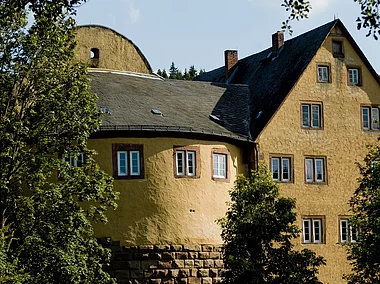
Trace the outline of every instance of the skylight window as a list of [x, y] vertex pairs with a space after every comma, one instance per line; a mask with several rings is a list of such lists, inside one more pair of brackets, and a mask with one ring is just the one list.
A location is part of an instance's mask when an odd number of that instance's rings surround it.
[[162, 116], [163, 115], [161, 111], [157, 109], [151, 109], [152, 114], [157, 115], [161, 115]]

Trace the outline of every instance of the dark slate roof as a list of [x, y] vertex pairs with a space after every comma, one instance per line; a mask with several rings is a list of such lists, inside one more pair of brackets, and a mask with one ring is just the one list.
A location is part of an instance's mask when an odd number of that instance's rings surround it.
[[[239, 60], [237, 70], [235, 74], [231, 79], [230, 84], [248, 84], [251, 94], [250, 103], [250, 110], [252, 119], [251, 126], [251, 131], [252, 139], [256, 139], [279, 107], [304, 71], [330, 32], [334, 25], [338, 23], [343, 26], [339, 20], [335, 20], [290, 40], [285, 41], [284, 45], [277, 54], [271, 54], [271, 47], [258, 53]], [[197, 77], [196, 80], [200, 81], [219, 82], [225, 82], [224, 66]]]
[[[93, 70], [89, 73], [91, 80], [91, 91], [99, 96], [98, 105], [107, 113], [109, 109], [110, 114], [104, 114], [100, 131], [128, 130], [186, 132], [228, 137], [234, 139], [247, 141], [249, 137], [249, 90], [247, 85], [229, 85], [204, 82], [197, 82], [177, 80], [165, 80], [153, 75], [146, 75], [128, 72], [120, 72]], [[162, 115], [154, 115], [151, 110], [160, 110]]]

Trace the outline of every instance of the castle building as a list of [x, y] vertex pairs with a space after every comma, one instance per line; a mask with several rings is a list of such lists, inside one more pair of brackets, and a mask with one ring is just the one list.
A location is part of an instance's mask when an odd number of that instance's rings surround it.
[[78, 32], [79, 44], [79, 59], [96, 68], [90, 68], [91, 88], [99, 97], [99, 106], [104, 113], [101, 129], [90, 138], [89, 145], [98, 152], [97, 160], [102, 168], [113, 177], [115, 190], [120, 192], [119, 209], [109, 213], [109, 224], [96, 228], [97, 235], [114, 248], [114, 258], [110, 272], [122, 283], [152, 281], [156, 283], [217, 283], [223, 271], [220, 230], [215, 220], [225, 215], [229, 196], [236, 174], [248, 174], [260, 161], [268, 165], [282, 195], [297, 198], [297, 222], [303, 232], [296, 242], [297, 249], [309, 248], [326, 258], [327, 265], [321, 268], [319, 278], [324, 283], [344, 283], [341, 276], [351, 270], [342, 243], [356, 240], [356, 230], [348, 226], [349, 207], [348, 202], [356, 187], [359, 172], [355, 163], [362, 161], [367, 152], [367, 145], [375, 143], [379, 134], [380, 78], [340, 20], [335, 20], [285, 42], [281, 31], [272, 35], [272, 46], [266, 50], [239, 60], [237, 51], [225, 51], [225, 65], [198, 77], [196, 81], [166, 80], [152, 73], [149, 64], [139, 49], [128, 39], [109, 29], [96, 26], [80, 27]]

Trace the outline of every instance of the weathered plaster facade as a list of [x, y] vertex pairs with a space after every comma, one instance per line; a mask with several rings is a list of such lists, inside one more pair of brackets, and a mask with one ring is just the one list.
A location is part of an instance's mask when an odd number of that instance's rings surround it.
[[[100, 237], [110, 237], [114, 240], [120, 241], [122, 245], [178, 244], [187, 244], [191, 243], [204, 244], [221, 244], [220, 228], [216, 220], [224, 216], [227, 208], [226, 202], [230, 199], [228, 191], [232, 188], [236, 174], [245, 173], [247, 167], [242, 163], [243, 157], [243, 152], [241, 148], [231, 144], [214, 141], [185, 139], [169, 137], [165, 138], [114, 138], [90, 140], [88, 145], [98, 152], [98, 162], [102, 169], [112, 176], [112, 144], [120, 143], [127, 144], [143, 144], [144, 168], [145, 173], [143, 179], [127, 180], [114, 180], [114, 189], [120, 193], [119, 208], [108, 214], [109, 220], [108, 225], [96, 227], [96, 234]], [[173, 146], [198, 146], [200, 155], [198, 167], [200, 174], [200, 178], [176, 178], [174, 174], [174, 167]], [[228, 150], [228, 181], [212, 180], [212, 153], [214, 149]]]
[[[323, 230], [324, 238], [324, 243], [318, 244], [302, 244], [301, 238], [297, 242], [297, 248], [309, 248], [326, 258], [327, 265], [321, 269], [320, 280], [324, 283], [336, 284], [345, 282], [342, 278], [343, 273], [348, 273], [350, 268], [346, 259], [346, 252], [339, 240], [339, 216], [346, 216], [350, 214], [348, 202], [358, 184], [359, 171], [356, 162], [361, 162], [368, 151], [366, 145], [375, 143], [380, 132], [366, 131], [362, 130], [361, 119], [361, 105], [380, 105], [380, 88], [378, 83], [374, 78], [347, 39], [342, 34], [339, 29], [334, 29], [317, 53], [287, 98], [259, 137], [260, 150], [264, 157], [265, 162], [269, 164], [269, 154], [283, 154], [292, 155], [294, 181], [290, 183], [280, 183], [280, 188], [283, 195], [296, 198], [297, 203], [298, 225], [302, 228], [301, 216], [325, 216], [325, 222]], [[326, 167], [327, 179], [326, 184], [305, 184], [305, 156], [317, 156], [326, 157], [327, 163]], [[322, 129], [303, 129], [301, 125], [301, 102], [311, 102], [322, 103], [323, 125]], [[361, 67], [362, 76], [362, 86], [348, 85], [347, 66]], [[322, 63], [330, 66], [331, 83], [317, 83], [317, 65]], [[344, 58], [334, 58], [332, 52], [332, 40], [343, 41], [344, 53]]]
[[141, 73], [153, 73], [149, 63], [138, 47], [129, 39], [111, 29], [105, 27], [93, 25], [87, 26], [79, 26], [77, 29], [77, 38], [78, 42], [77, 49], [77, 54], [78, 58], [81, 62], [85, 63], [90, 67], [125, 71], [129, 71]]

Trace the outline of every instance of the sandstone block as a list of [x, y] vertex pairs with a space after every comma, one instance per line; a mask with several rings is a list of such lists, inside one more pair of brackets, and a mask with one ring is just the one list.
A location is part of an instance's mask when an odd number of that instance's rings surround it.
[[222, 283], [222, 278], [218, 277], [214, 277], [216, 278], [213, 278], [213, 284], [218, 284]]
[[187, 259], [188, 257], [188, 253], [186, 252], [176, 252], [175, 254], [175, 258], [178, 259]]
[[183, 250], [186, 251], [193, 251], [191, 252], [201, 251], [201, 246], [196, 244], [185, 244], [187, 245], [183, 245]]
[[212, 268], [210, 269], [209, 270], [209, 276], [214, 278], [215, 277], [219, 276], [218, 275], [218, 269]]
[[188, 279], [188, 284], [202, 284], [202, 282], [201, 278], [193, 277], [189, 278]]
[[180, 260], [176, 259], [172, 261], [172, 267], [175, 268], [184, 268], [184, 260]]
[[189, 277], [197, 277], [197, 275], [198, 269], [190, 269], [190, 273]]
[[184, 278], [190, 277], [189, 276], [190, 272], [189, 269], [180, 269], [179, 272], [179, 277]]
[[184, 262], [184, 264], [186, 268], [190, 268], [194, 267], [194, 260], [190, 260], [186, 259]]
[[187, 284], [188, 282], [187, 283], [187, 278], [178, 278], [176, 279], [175, 280], [175, 284]]
[[149, 254], [149, 258], [153, 260], [159, 260], [163, 257], [162, 256], [160, 253], [154, 252]]
[[212, 284], [212, 278], [210, 277], [205, 277], [207, 278], [202, 278], [202, 284]]
[[214, 260], [214, 266], [217, 268], [223, 268], [224, 267], [224, 263], [223, 260]]
[[178, 277], [179, 273], [179, 269], [170, 269], [169, 272], [169, 277], [176, 278]]
[[203, 262], [203, 267], [206, 268], [214, 268], [214, 260], [210, 259], [205, 259]]
[[220, 259], [221, 257], [221, 253], [219, 252], [210, 252], [209, 254], [209, 258], [212, 259]]
[[171, 250], [174, 251], [182, 251], [183, 250], [183, 246], [181, 245], [171, 245]]
[[188, 258], [193, 259], [199, 258], [198, 257], [198, 252], [188, 252]]
[[202, 245], [202, 252], [212, 252], [214, 250], [214, 246], [213, 245], [209, 245], [205, 244], [207, 245]]
[[145, 261], [141, 261], [141, 268], [145, 270], [150, 269], [154, 269], [158, 268], [158, 261], [156, 260], [143, 260]]
[[165, 269], [157, 269], [153, 270], [153, 277], [156, 278], [163, 278], [167, 276], [168, 276], [169, 272], [169, 270]]
[[155, 251], [170, 251], [170, 245], [155, 245], [154, 248]]
[[199, 252], [198, 255], [199, 259], [208, 259], [209, 257], [209, 252]]
[[209, 275], [209, 270], [207, 269], [199, 269], [198, 272], [198, 277], [208, 277]]
[[203, 266], [203, 260], [197, 259], [195, 259], [194, 262], [194, 267], [202, 268]]
[[155, 248], [154, 247], [153, 245], [142, 245], [138, 246], [138, 249], [143, 252], [151, 251]]
[[175, 253], [167, 252], [163, 252], [161, 255], [161, 259], [164, 260], [173, 260], [175, 257]]
[[158, 261], [157, 264], [157, 268], [171, 268], [172, 266], [172, 261]]
[[141, 264], [140, 261], [129, 261], [128, 264], [129, 262], [128, 266], [129, 264], [129, 268], [134, 269], [139, 269], [141, 268]]

